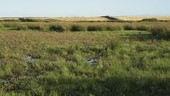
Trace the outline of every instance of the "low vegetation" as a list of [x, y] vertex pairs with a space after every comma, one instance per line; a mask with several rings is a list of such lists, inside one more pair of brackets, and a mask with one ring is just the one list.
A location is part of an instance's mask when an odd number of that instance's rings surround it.
[[164, 27], [158, 26], [154, 26], [154, 27], [150, 29], [151, 34], [154, 36], [160, 36], [169, 37], [170, 35], [170, 29]]
[[72, 25], [71, 27], [71, 31], [74, 31], [72, 32], [77, 31], [87, 31], [87, 28], [84, 26], [76, 25]]
[[66, 31], [66, 28], [64, 26], [58, 25], [50, 25], [49, 28], [50, 31], [62, 32]]
[[74, 96], [169, 96], [170, 84], [170, 51], [169, 30], [170, 22], [95, 22], [11, 22], [7, 22], [0, 22], [0, 96]]
[[158, 19], [154, 18], [147, 18], [140, 20], [143, 21], [153, 22], [160, 21]]

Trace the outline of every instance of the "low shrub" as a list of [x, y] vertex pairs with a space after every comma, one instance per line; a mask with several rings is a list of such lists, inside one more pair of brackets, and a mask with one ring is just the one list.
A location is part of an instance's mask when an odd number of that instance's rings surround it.
[[28, 29], [35, 30], [42, 30], [42, 28], [38, 25], [28, 25]]
[[86, 31], [86, 28], [83, 26], [78, 25], [74, 25], [71, 27], [71, 31]]
[[17, 30], [28, 30], [28, 26], [24, 25], [19, 25], [21, 26], [17, 26], [16, 29]]
[[141, 26], [137, 26], [136, 29], [137, 30], [143, 31], [147, 31], [148, 29], [148, 28], [142, 25]]
[[50, 31], [62, 32], [66, 31], [66, 28], [64, 26], [58, 25], [50, 25], [49, 28]]
[[88, 26], [87, 30], [90, 31], [104, 31], [104, 27], [102, 26]]
[[156, 26], [154, 28], [153, 26], [150, 30], [151, 34], [154, 36], [170, 36], [170, 30], [164, 27]]
[[34, 22], [34, 20], [30, 18], [17, 18], [22, 22]]
[[151, 22], [160, 21], [158, 19], [154, 18], [147, 18], [145, 19], [140, 20], [142, 21], [146, 21]]
[[136, 30], [136, 28], [130, 25], [125, 25], [124, 28], [124, 30]]
[[121, 26], [107, 26], [106, 29], [108, 31], [118, 31], [122, 30]]

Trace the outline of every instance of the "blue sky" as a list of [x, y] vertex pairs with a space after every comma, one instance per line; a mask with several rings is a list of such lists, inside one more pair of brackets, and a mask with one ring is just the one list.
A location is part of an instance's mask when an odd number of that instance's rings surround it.
[[90, 16], [102, 16], [106, 15], [113, 16], [150, 16], [154, 15], [165, 16], [167, 15], [170, 16], [170, 0], [0, 0], [0, 17], [71, 17]]

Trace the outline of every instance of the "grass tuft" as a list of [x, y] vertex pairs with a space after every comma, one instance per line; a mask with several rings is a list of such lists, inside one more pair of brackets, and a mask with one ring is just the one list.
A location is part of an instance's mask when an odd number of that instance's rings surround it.
[[49, 28], [50, 31], [62, 32], [66, 31], [66, 28], [64, 26], [58, 25], [50, 25]]
[[86, 27], [78, 25], [74, 25], [71, 27], [71, 31], [74, 31], [72, 32], [77, 31], [86, 31], [87, 30]]

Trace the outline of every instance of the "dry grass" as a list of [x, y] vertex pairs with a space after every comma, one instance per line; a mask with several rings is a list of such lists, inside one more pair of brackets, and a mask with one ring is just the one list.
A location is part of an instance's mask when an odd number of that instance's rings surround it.
[[57, 18], [51, 18], [59, 21], [108, 21], [108, 19], [101, 17], [68, 17], [62, 18], [64, 17], [61, 17]]
[[1, 18], [0, 16], [0, 20], [18, 20], [18, 18], [16, 17], [7, 17]]
[[[55, 17], [49, 18], [51, 17], [47, 18], [49, 17], [31, 17], [28, 19], [38, 20], [42, 21], [40, 20], [44, 21], [42, 20], [48, 20], [61, 21], [110, 21], [106, 18], [100, 17]], [[14, 18], [10, 17], [12, 18], [0, 18], [0, 20], [18, 20], [18, 18]]]
[[128, 20], [133, 21], [139, 21], [143, 19], [151, 18], [155, 18], [159, 20], [170, 20], [170, 16], [117, 16], [116, 18], [123, 20], [130, 21]]
[[[47, 20], [62, 21], [109, 21], [109, 19], [102, 17], [55, 17], [49, 18], [51, 17], [30, 17], [29, 19], [44, 21], [42, 20]], [[170, 16], [117, 16], [114, 18], [117, 18], [121, 20], [132, 21], [139, 21], [143, 19], [151, 18], [155, 18], [159, 20], [170, 20]], [[18, 18], [16, 17], [8, 17], [10, 18], [4, 17], [6, 18], [0, 18], [0, 20], [18, 20]]]

